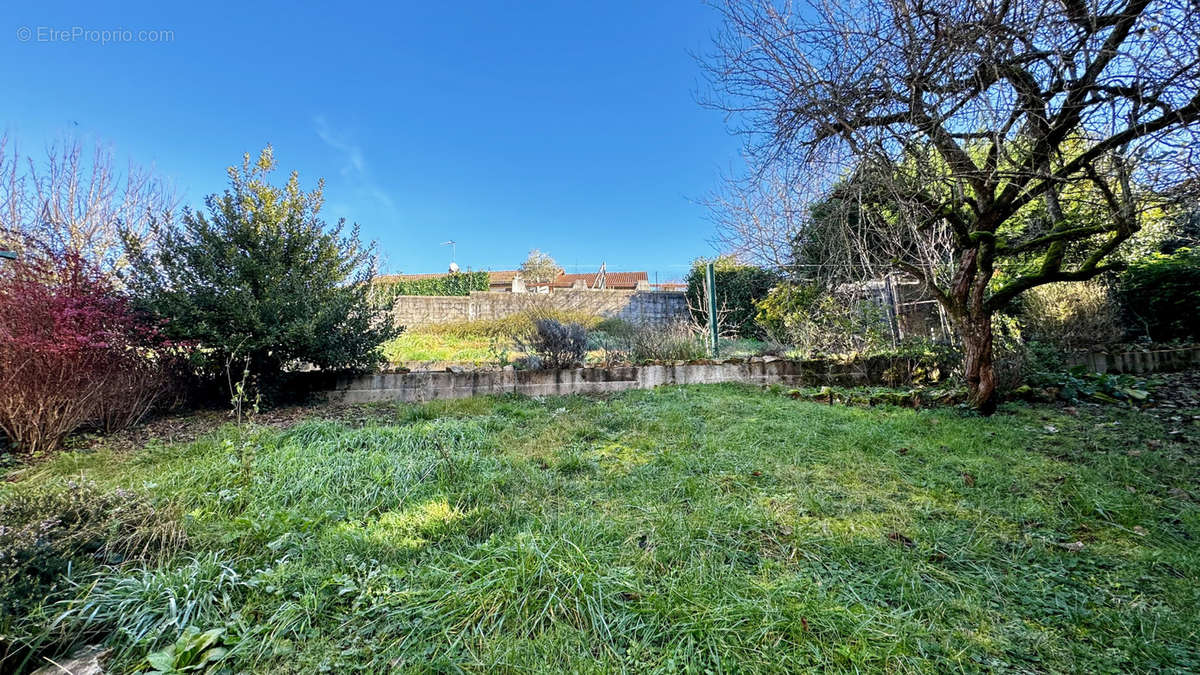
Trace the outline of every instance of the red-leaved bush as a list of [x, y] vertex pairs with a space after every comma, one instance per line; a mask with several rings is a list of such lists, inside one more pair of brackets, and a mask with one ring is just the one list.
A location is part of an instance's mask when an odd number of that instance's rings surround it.
[[135, 424], [171, 390], [172, 376], [179, 349], [165, 340], [156, 326], [134, 311], [127, 298], [116, 290], [109, 279], [77, 255], [68, 254], [37, 263], [22, 261], [6, 263], [0, 273], [0, 408], [0, 429], [22, 453], [36, 453], [56, 448], [69, 433], [88, 423], [110, 430]]

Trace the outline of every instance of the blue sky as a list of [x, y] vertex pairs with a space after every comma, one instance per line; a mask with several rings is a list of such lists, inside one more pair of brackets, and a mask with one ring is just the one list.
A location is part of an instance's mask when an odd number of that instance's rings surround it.
[[[238, 4], [147, 2], [12, 3], [6, 8], [0, 59], [6, 66], [3, 127], [28, 153], [67, 133], [110, 143], [117, 157], [156, 167], [192, 206], [224, 186], [224, 168], [271, 142], [282, 171], [298, 170], [306, 187], [326, 178], [326, 216], [359, 222], [366, 237], [378, 240], [388, 271], [441, 271], [449, 261], [449, 251], [438, 244], [453, 237], [461, 266], [511, 268], [534, 246], [548, 252], [569, 269], [592, 270], [603, 259], [611, 270], [648, 270], [662, 280], [681, 277], [691, 258], [711, 254], [712, 229], [700, 200], [738, 165], [738, 139], [728, 134], [722, 115], [695, 103], [705, 81], [691, 53], [706, 52], [719, 17], [699, 0], [593, 2], [325, 3]], [[48, 29], [69, 31], [86, 29], [173, 30], [171, 41], [99, 44], [84, 37], [49, 41]]]

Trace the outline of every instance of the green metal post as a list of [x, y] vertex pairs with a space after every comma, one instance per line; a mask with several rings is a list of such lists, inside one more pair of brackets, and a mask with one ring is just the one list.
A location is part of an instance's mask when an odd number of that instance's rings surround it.
[[706, 279], [708, 310], [708, 319], [712, 356], [715, 358], [719, 356], [718, 336], [717, 315], [715, 289], [715, 271], [713, 262], [708, 262], [706, 269]]

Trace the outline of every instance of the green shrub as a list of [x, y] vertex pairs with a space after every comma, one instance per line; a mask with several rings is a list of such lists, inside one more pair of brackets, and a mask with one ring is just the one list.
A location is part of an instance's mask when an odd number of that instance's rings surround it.
[[284, 372], [302, 364], [313, 364], [325, 370], [365, 371], [383, 360], [378, 346], [396, 333], [390, 321], [380, 320], [369, 299], [374, 257], [373, 249], [360, 243], [357, 226], [344, 233], [344, 220], [331, 227], [318, 217], [323, 200], [321, 187], [307, 194], [301, 190], [295, 173], [281, 189], [267, 182], [276, 165], [269, 146], [253, 165], [247, 153], [240, 171], [230, 168], [230, 187], [222, 194], [206, 198], [208, 215], [186, 209], [181, 223], [155, 223], [151, 249], [132, 236], [126, 237], [131, 269], [129, 284], [146, 308], [167, 321], [165, 329], [171, 338], [198, 343], [202, 368], [213, 379], [224, 383], [224, 370], [232, 361], [240, 371], [243, 361], [269, 394], [280, 387]]
[[576, 323], [564, 323], [548, 318], [539, 318], [534, 321], [534, 329], [528, 334], [517, 338], [517, 347], [537, 361], [532, 363], [533, 367], [556, 369], [573, 367], [583, 361], [587, 351], [588, 333], [585, 327]]
[[1171, 254], [1153, 254], [1130, 265], [1121, 278], [1120, 292], [1124, 307], [1137, 331], [1156, 341], [1191, 340], [1200, 339], [1200, 249], [1181, 248]]
[[756, 311], [755, 320], [767, 335], [776, 340], [786, 340], [790, 322], [794, 322], [798, 316], [807, 315], [808, 311], [821, 299], [823, 292], [820, 286], [815, 284], [788, 283], [778, 285], [772, 288], [766, 297], [755, 302]]
[[608, 320], [601, 323], [593, 339], [593, 347], [604, 352], [603, 361], [610, 363], [626, 363], [641, 364], [670, 361], [687, 361], [706, 358], [709, 354], [704, 333], [696, 326], [687, 322], [677, 322], [669, 324], [633, 323], [620, 320]]
[[[770, 270], [740, 263], [730, 256], [721, 256], [712, 261], [715, 267], [716, 301], [723, 331], [741, 337], [757, 337], [762, 333], [755, 321], [757, 310], [755, 303], [768, 295], [770, 291], [780, 280], [779, 275]], [[707, 319], [707, 308], [704, 301], [704, 282], [708, 260], [701, 258], [694, 263], [687, 277], [687, 296], [694, 321], [705, 326]]]
[[772, 340], [793, 346], [803, 354], [831, 354], [850, 355], [876, 351], [891, 347], [891, 336], [887, 321], [886, 309], [877, 302], [860, 298], [851, 292], [833, 293], [815, 285], [789, 283], [775, 286], [766, 297], [756, 303], [756, 320]]
[[1032, 375], [1043, 373], [1059, 373], [1068, 371], [1067, 358], [1067, 353], [1057, 344], [1035, 340], [1030, 340], [1024, 344], [1024, 354], [1027, 374]]

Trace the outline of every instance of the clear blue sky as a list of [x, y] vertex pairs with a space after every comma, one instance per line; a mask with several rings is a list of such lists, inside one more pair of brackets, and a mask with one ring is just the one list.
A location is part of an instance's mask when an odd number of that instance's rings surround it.
[[[3, 128], [29, 153], [66, 133], [109, 142], [118, 158], [156, 167], [192, 206], [224, 186], [225, 168], [270, 142], [283, 171], [298, 170], [306, 187], [322, 176], [327, 180], [325, 217], [359, 222], [366, 237], [378, 240], [388, 271], [441, 271], [451, 256], [438, 243], [455, 238], [461, 266], [511, 268], [534, 246], [550, 253], [565, 267], [587, 272], [605, 259], [611, 270], [647, 270], [664, 280], [681, 276], [692, 257], [711, 254], [712, 227], [697, 203], [738, 163], [738, 139], [728, 134], [722, 115], [695, 103], [704, 78], [691, 53], [706, 52], [719, 18], [698, 0], [595, 2], [438, 2], [285, 4], [136, 2], [8, 3], [0, 52], [4, 67]], [[86, 39], [46, 41], [46, 29], [74, 29], [173, 30], [172, 41], [101, 44]]]

